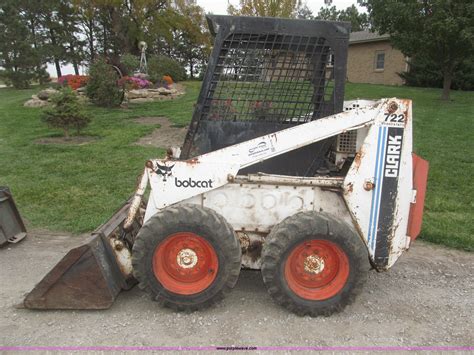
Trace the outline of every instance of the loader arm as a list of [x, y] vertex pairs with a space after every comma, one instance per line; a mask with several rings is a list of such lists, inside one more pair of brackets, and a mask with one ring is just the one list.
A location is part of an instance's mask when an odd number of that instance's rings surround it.
[[320, 119], [256, 138], [215, 151], [200, 156], [194, 159], [202, 163], [211, 162], [227, 162], [230, 158], [234, 162], [239, 165], [239, 170], [257, 163], [328, 138], [344, 132], [360, 128], [373, 122], [379, 113], [384, 103], [383, 101], [378, 101], [374, 107], [363, 108], [355, 114], [349, 112], [345, 112]]

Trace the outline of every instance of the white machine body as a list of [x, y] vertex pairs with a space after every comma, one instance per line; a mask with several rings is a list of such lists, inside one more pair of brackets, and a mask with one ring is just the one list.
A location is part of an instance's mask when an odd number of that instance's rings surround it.
[[[142, 195], [149, 180], [151, 188], [144, 219], [144, 223], [159, 210], [171, 205], [183, 203], [197, 204], [213, 209], [223, 216], [233, 227], [238, 236], [244, 251], [242, 263], [245, 267], [260, 268], [259, 249], [272, 228], [284, 219], [301, 211], [324, 211], [352, 225], [366, 244], [372, 264], [379, 270], [389, 269], [409, 246], [411, 238], [407, 235], [410, 207], [414, 200], [412, 156], [412, 114], [411, 101], [392, 98], [375, 101], [359, 100], [346, 102], [344, 112], [286, 129], [183, 161], [169, 159], [155, 159], [148, 162], [137, 194]], [[333, 152], [335, 166], [342, 166], [346, 159], [354, 159], [347, 172], [336, 176], [297, 177], [266, 174], [239, 175], [239, 171], [248, 166], [333, 136], [338, 136], [337, 145]]]

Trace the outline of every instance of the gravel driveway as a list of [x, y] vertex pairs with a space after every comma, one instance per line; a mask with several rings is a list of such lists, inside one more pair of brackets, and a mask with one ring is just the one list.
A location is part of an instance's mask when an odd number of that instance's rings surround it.
[[0, 346], [101, 346], [209, 346], [213, 345], [238, 346], [446, 346], [474, 346], [474, 308], [474, 255], [429, 244], [418, 241], [388, 273], [370, 272], [369, 279], [364, 291], [355, 302], [342, 313], [328, 317], [313, 318], [296, 316], [274, 304], [267, 294], [259, 272], [243, 270], [236, 287], [221, 304], [208, 310], [190, 314], [181, 314], [159, 307], [137, 288], [121, 293], [111, 309], [103, 311], [35, 311], [13, 308], [22, 298], [71, 247], [81, 244], [85, 237], [74, 237], [33, 232], [21, 243], [0, 250]]

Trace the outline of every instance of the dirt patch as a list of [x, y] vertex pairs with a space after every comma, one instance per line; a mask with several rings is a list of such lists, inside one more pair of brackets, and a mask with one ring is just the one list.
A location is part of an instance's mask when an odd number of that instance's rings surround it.
[[69, 138], [61, 137], [52, 137], [42, 138], [35, 141], [36, 144], [52, 144], [73, 145], [83, 145], [91, 143], [96, 141], [100, 138], [92, 136], [91, 136], [74, 136]]
[[136, 123], [146, 125], [160, 125], [160, 128], [155, 129], [150, 135], [141, 138], [134, 144], [145, 146], [149, 146], [162, 148], [177, 147], [181, 147], [184, 141], [187, 131], [187, 127], [176, 127], [167, 117], [141, 117], [134, 120]]

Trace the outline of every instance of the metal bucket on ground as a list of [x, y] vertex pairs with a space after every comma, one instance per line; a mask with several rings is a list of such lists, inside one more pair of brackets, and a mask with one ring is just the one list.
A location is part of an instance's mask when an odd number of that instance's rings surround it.
[[132, 201], [128, 201], [104, 224], [94, 231], [88, 243], [70, 250], [54, 268], [44, 277], [24, 299], [23, 307], [33, 309], [105, 309], [110, 307], [121, 290], [131, 288], [136, 282], [132, 275], [131, 257], [129, 240], [134, 238], [141, 226], [140, 216], [136, 217], [129, 231], [125, 231], [122, 227]]
[[0, 186], [0, 246], [3, 246], [9, 243], [17, 243], [27, 236], [26, 229], [21, 217], [16, 206], [12, 195], [8, 187], [4, 186]]

